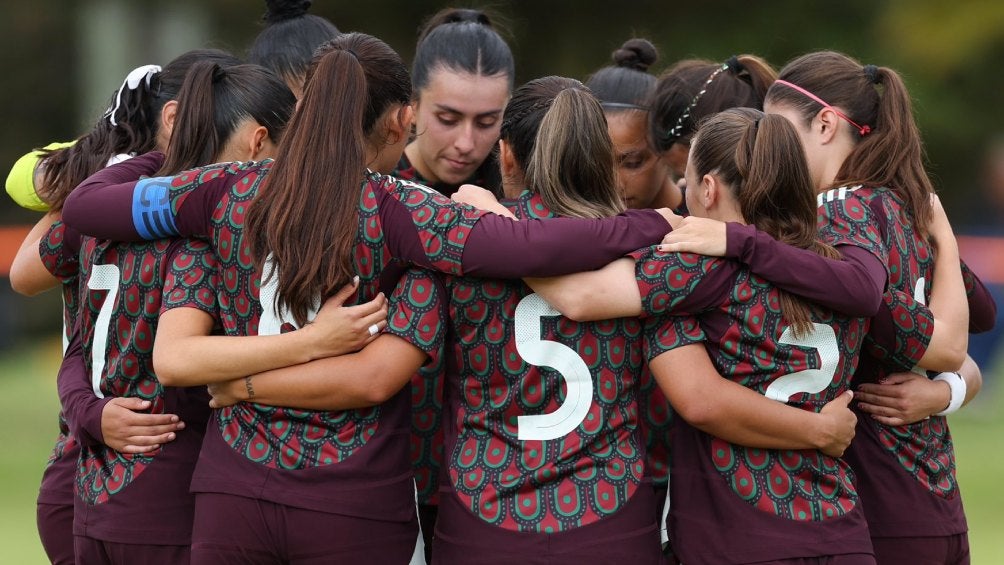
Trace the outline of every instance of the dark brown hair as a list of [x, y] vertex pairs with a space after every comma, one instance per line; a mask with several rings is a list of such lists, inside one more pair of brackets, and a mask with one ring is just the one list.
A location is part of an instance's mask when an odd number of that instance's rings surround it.
[[[110, 111], [100, 118], [90, 132], [78, 138], [75, 144], [67, 148], [41, 152], [42, 168], [41, 184], [35, 190], [54, 212], [60, 210], [68, 194], [89, 176], [107, 165], [114, 155], [145, 153], [155, 148], [160, 124], [160, 114], [166, 103], [177, 98], [189, 69], [199, 61], [210, 61], [222, 67], [233, 66], [241, 62], [235, 57], [221, 50], [193, 50], [183, 54], [173, 60], [159, 72], [150, 76], [149, 82], [143, 79], [134, 90], [124, 86], [111, 97]], [[117, 122], [114, 126], [110, 120], [113, 116]], [[122, 103], [116, 105], [116, 98]]]
[[298, 84], [306, 73], [316, 48], [323, 43], [339, 35], [340, 32], [334, 24], [325, 18], [307, 13], [312, 3], [310, 0], [266, 0], [267, 10], [262, 19], [267, 25], [256, 37], [248, 50], [247, 57], [250, 63], [262, 65], [276, 74], [288, 83]]
[[266, 128], [270, 139], [277, 144], [295, 107], [296, 99], [285, 83], [265, 68], [257, 65], [239, 65], [225, 68], [211, 62], [199, 62], [188, 73], [178, 97], [178, 112], [164, 164], [155, 176], [173, 175], [184, 170], [212, 163], [217, 160], [237, 127], [249, 119]]
[[416, 97], [425, 86], [436, 69], [443, 68], [453, 72], [462, 72], [477, 76], [506, 76], [510, 92], [514, 82], [514, 60], [509, 46], [496, 30], [489, 15], [481, 10], [453, 8], [446, 8], [432, 16], [423, 26], [419, 35], [412, 67], [412, 76]]
[[[306, 323], [309, 311], [319, 297], [327, 297], [353, 278], [352, 252], [358, 227], [358, 209], [367, 147], [378, 147], [385, 143], [377, 127], [379, 119], [394, 106], [409, 104], [411, 87], [407, 70], [398, 54], [378, 38], [359, 33], [340, 35], [318, 48], [307, 75], [303, 96], [280, 143], [274, 165], [249, 209], [246, 229], [252, 238], [252, 256], [265, 277], [278, 276], [278, 301], [288, 309], [299, 325]], [[264, 273], [264, 262], [271, 254], [273, 271]]]
[[588, 78], [586, 85], [603, 106], [606, 113], [629, 110], [648, 110], [656, 83], [656, 77], [647, 71], [658, 58], [658, 53], [654, 45], [646, 39], [634, 38], [628, 40], [618, 49], [613, 52], [612, 57], [614, 64], [598, 70]]
[[[737, 107], [712, 116], [703, 121], [694, 139], [690, 155], [697, 178], [713, 173], [734, 192], [744, 219], [779, 241], [796, 247], [812, 250], [823, 256], [834, 258], [839, 256], [834, 249], [818, 240], [816, 223], [817, 209], [816, 195], [800, 138], [791, 123], [780, 115], [764, 115], [760, 110]], [[813, 330], [809, 306], [793, 295], [780, 291], [781, 311], [797, 335], [804, 335]]]
[[[863, 136], [852, 129], [856, 145], [843, 163], [834, 180], [834, 187], [860, 184], [888, 187], [902, 199], [911, 213], [914, 226], [920, 233], [925, 233], [931, 216], [929, 198], [934, 191], [924, 166], [924, 152], [921, 138], [913, 116], [910, 97], [900, 76], [894, 70], [884, 67], [864, 66], [842, 53], [825, 51], [807, 54], [797, 58], [783, 68], [779, 77], [809, 91], [830, 105], [838, 108], [857, 124], [870, 126], [871, 132]], [[820, 112], [822, 105], [794, 89], [783, 85], [776, 85], [769, 90], [767, 98], [771, 104], [780, 104], [798, 110], [808, 123]]]
[[576, 79], [551, 76], [530, 81], [517, 89], [505, 110], [500, 135], [512, 150], [517, 163], [524, 172], [527, 188], [538, 192], [550, 210], [559, 216], [596, 218], [614, 215], [624, 210], [615, 186], [612, 155], [613, 151], [602, 109], [595, 97]]
[[730, 108], [743, 107], [762, 109], [767, 90], [778, 74], [763, 58], [752, 55], [738, 55], [723, 63], [694, 59], [680, 61], [661, 75], [657, 82], [649, 116], [649, 130], [653, 146], [659, 151], [667, 151], [675, 142], [688, 143], [703, 118]]

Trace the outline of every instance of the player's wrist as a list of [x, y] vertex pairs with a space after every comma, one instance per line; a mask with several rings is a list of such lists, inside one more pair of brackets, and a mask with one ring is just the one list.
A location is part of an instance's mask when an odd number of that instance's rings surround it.
[[946, 416], [955, 412], [961, 407], [965, 399], [967, 392], [967, 384], [958, 372], [943, 372], [932, 379], [936, 382], [941, 382], [946, 384], [949, 390], [949, 400], [946, 406], [940, 411], [933, 414], [935, 416]]

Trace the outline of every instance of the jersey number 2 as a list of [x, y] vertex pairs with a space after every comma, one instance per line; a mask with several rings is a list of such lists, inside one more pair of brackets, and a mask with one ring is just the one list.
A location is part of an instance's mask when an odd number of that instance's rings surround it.
[[833, 328], [825, 324], [813, 323], [813, 330], [808, 335], [796, 338], [791, 327], [786, 328], [778, 342], [806, 348], [815, 349], [819, 356], [821, 365], [819, 369], [808, 369], [784, 375], [772, 381], [765, 391], [767, 397], [785, 403], [792, 395], [802, 393], [814, 394], [823, 391], [831, 384], [839, 365], [840, 353]]

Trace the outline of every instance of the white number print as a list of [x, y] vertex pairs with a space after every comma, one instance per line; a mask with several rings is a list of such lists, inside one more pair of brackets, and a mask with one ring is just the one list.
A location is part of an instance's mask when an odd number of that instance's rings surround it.
[[[926, 306], [925, 284], [926, 282], [925, 277], [920, 277], [915, 285], [913, 296], [916, 302]], [[918, 365], [916, 365], [910, 371], [922, 376], [927, 376], [927, 371]]]
[[556, 370], [566, 382], [566, 398], [560, 407], [551, 413], [517, 417], [518, 440], [550, 440], [560, 438], [575, 430], [587, 416], [592, 402], [593, 384], [588, 367], [579, 355], [572, 349], [560, 343], [541, 339], [541, 318], [561, 315], [538, 294], [530, 294], [522, 299], [516, 307], [514, 320], [517, 351], [525, 361], [536, 366], [545, 366]]
[[[274, 270], [273, 255], [269, 254], [264, 263], [262, 277], [260, 282], [259, 301], [262, 307], [262, 313], [259, 319], [258, 335], [280, 335], [283, 323], [289, 323], [296, 326], [286, 307], [277, 310], [278, 274]], [[315, 303], [308, 313], [308, 320], [314, 320], [320, 307], [319, 301], [315, 299]], [[264, 279], [269, 273], [273, 275], [266, 280]]]
[[106, 364], [105, 352], [108, 342], [110, 321], [119, 289], [120, 273], [118, 266], [110, 265], [94, 265], [87, 283], [88, 290], [107, 290], [108, 292], [101, 307], [95, 324], [92, 348], [92, 367], [91, 378], [93, 391], [98, 398], [103, 398], [104, 396], [100, 389], [101, 378]]
[[806, 348], [815, 349], [819, 356], [821, 364], [820, 369], [808, 369], [785, 375], [774, 380], [767, 388], [764, 396], [785, 403], [792, 395], [802, 393], [814, 394], [820, 392], [830, 385], [839, 366], [840, 354], [834, 330], [828, 325], [813, 323], [813, 331], [804, 337], [796, 338], [791, 327], [786, 328], [778, 342]]

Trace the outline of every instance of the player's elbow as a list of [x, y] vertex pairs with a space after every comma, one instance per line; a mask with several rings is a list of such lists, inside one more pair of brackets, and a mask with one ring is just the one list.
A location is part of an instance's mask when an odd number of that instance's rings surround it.
[[159, 344], [154, 347], [153, 356], [153, 366], [158, 380], [162, 386], [169, 386], [173, 387], [182, 386], [186, 386], [185, 377], [187, 370], [185, 356], [177, 354], [169, 347], [164, 347]]
[[28, 277], [23, 276], [17, 271], [12, 269], [9, 275], [10, 284], [13, 291], [21, 295], [29, 297], [35, 296], [46, 290], [34, 284], [32, 280]]
[[713, 401], [698, 400], [698, 401], [683, 403], [679, 407], [674, 406], [675, 412], [692, 426], [703, 431], [707, 431], [711, 429], [721, 421], [722, 415], [719, 406]]

